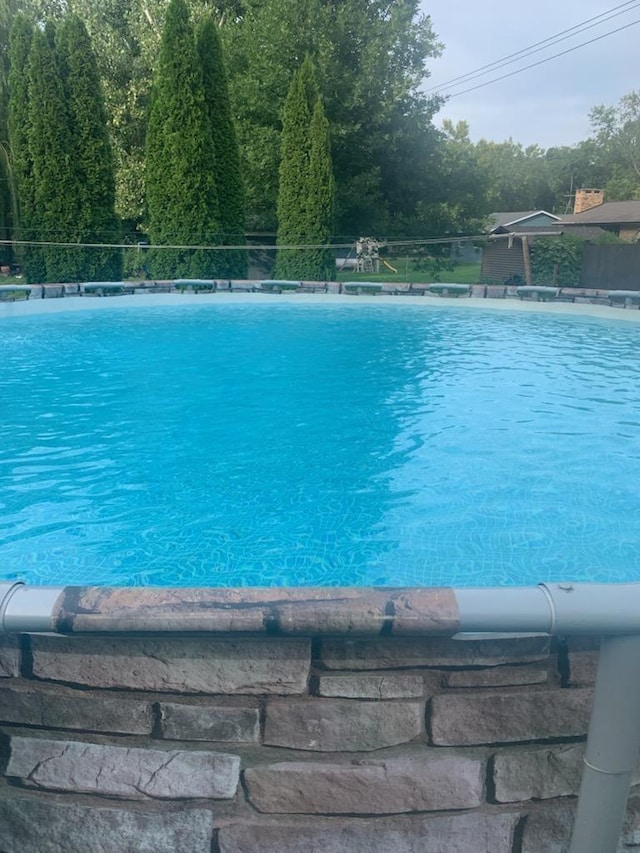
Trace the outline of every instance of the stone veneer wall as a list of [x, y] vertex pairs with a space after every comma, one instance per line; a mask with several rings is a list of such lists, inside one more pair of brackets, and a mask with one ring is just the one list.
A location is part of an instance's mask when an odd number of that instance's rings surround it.
[[[580, 640], [553, 649], [547, 637], [478, 639], [356, 638], [153, 637], [149, 638], [28, 636], [0, 639], [0, 853], [145, 853], [559, 853], [567, 848], [579, 779], [597, 652]], [[621, 851], [640, 848], [640, 801], [632, 798]]]

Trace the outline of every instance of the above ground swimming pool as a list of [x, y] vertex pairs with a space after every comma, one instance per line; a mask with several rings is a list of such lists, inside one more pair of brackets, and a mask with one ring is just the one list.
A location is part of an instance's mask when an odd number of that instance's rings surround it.
[[0, 578], [55, 585], [266, 586], [285, 585], [499, 586], [557, 580], [614, 582], [640, 580], [640, 325], [611, 320], [530, 313], [400, 305], [255, 303], [220, 303], [208, 302], [1, 318]]

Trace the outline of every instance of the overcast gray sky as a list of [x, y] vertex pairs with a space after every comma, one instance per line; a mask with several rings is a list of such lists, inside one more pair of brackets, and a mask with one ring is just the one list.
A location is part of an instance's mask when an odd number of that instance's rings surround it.
[[[640, 87], [640, 23], [622, 31], [530, 70], [470, 93], [451, 98], [436, 118], [437, 125], [445, 118], [469, 121], [472, 139], [486, 138], [499, 142], [510, 137], [526, 145], [536, 143], [544, 147], [575, 144], [590, 134], [589, 110], [597, 104], [614, 104], [625, 94]], [[620, 5], [621, 0], [514, 0], [510, 3], [490, 4], [474, 0], [422, 0], [422, 9], [431, 16], [434, 30], [445, 47], [442, 57], [430, 61], [431, 76], [425, 87], [441, 85], [453, 78], [467, 73]], [[640, 2], [636, 2], [624, 13], [560, 44], [452, 90], [458, 91], [494, 78], [640, 19]]]

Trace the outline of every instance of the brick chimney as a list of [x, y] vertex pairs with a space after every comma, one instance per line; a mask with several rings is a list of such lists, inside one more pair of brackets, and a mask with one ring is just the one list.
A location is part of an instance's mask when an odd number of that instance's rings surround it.
[[604, 190], [596, 189], [576, 189], [573, 214], [577, 214], [600, 205], [604, 203]]

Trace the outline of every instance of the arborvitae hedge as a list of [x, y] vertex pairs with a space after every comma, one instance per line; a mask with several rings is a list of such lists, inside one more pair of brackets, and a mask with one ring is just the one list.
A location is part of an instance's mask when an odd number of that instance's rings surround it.
[[[330, 144], [329, 125], [324, 109], [322, 98], [316, 100], [310, 128], [310, 157], [307, 196], [307, 223], [309, 243], [328, 244], [333, 232], [334, 202], [334, 180], [333, 176]], [[310, 250], [309, 263], [315, 274], [309, 277], [332, 280], [335, 272], [335, 260], [331, 249]]]
[[[284, 104], [277, 211], [278, 225], [277, 244], [281, 246], [300, 244], [304, 241], [306, 210], [306, 182], [309, 162], [311, 106], [308, 95], [308, 83], [310, 62], [307, 57], [302, 67], [294, 75]], [[274, 275], [279, 278], [288, 279], [304, 278], [304, 261], [299, 250], [283, 248], [278, 250]]]
[[[85, 25], [75, 14], [65, 16], [58, 28], [56, 41], [66, 97], [74, 156], [75, 191], [73, 201], [73, 218], [67, 225], [70, 238], [83, 243], [120, 243], [119, 223], [115, 213], [115, 180], [113, 160], [107, 129], [107, 119], [96, 61]], [[120, 280], [122, 274], [122, 252], [118, 249], [103, 249], [87, 248], [76, 253], [80, 266], [78, 271], [82, 280], [89, 281]]]
[[[17, 197], [17, 223], [14, 223], [14, 237], [19, 240], [34, 239], [33, 225], [34, 209], [34, 176], [32, 158], [29, 142], [31, 122], [31, 112], [29, 106], [29, 58], [34, 29], [27, 17], [20, 14], [15, 17], [10, 33], [9, 44], [9, 89], [10, 93], [8, 121], [9, 140], [14, 184]], [[29, 282], [41, 280], [45, 273], [42, 251], [21, 246], [15, 258], [23, 265], [25, 276]]]
[[34, 177], [34, 207], [32, 223], [34, 239], [51, 243], [42, 249], [45, 269], [42, 280], [50, 282], [76, 281], [81, 279], [79, 259], [76, 251], [56, 244], [69, 241], [68, 225], [73, 219], [78, 180], [65, 92], [55, 51], [55, 31], [53, 25], [48, 25], [45, 31], [35, 30], [30, 56], [30, 130], [29, 141]]
[[284, 105], [278, 202], [278, 245], [283, 247], [278, 250], [275, 273], [278, 278], [306, 280], [327, 279], [333, 262], [327, 250], [283, 248], [287, 246], [324, 243], [329, 241], [333, 206], [333, 181], [327, 122], [316, 84], [311, 60], [307, 56], [299, 71], [294, 76]]
[[[12, 231], [12, 214], [11, 177], [10, 162], [8, 156], [8, 145], [4, 144], [0, 141], [0, 239], [5, 240], [11, 239]], [[12, 260], [11, 244], [0, 243], [0, 266], [10, 265]]]
[[70, 229], [74, 221], [76, 199], [80, 178], [71, 130], [66, 94], [55, 49], [55, 28], [48, 24], [45, 31], [35, 30], [30, 55], [29, 71], [30, 75], [29, 105], [30, 117], [29, 146], [31, 153], [34, 182], [32, 230], [35, 239], [51, 243], [42, 249], [45, 269], [42, 280], [50, 282], [76, 281], [82, 278], [82, 255], [78, 250], [54, 244], [72, 241]]
[[119, 242], [120, 234], [114, 210], [114, 173], [106, 127], [106, 116], [95, 59], [84, 24], [74, 15], [64, 17], [57, 29], [49, 22], [44, 30], [34, 28], [26, 18], [20, 15], [14, 20], [10, 40], [10, 76], [9, 133], [14, 177], [18, 200], [18, 223], [15, 233], [18, 239], [48, 242], [52, 245], [24, 248], [21, 253], [26, 279], [31, 282], [57, 282], [87, 280], [119, 279], [122, 274], [121, 250], [117, 249], [85, 249], [61, 246], [54, 243], [78, 243]]
[[[245, 245], [245, 196], [237, 137], [232, 117], [227, 78], [218, 26], [211, 15], [207, 15], [201, 21], [197, 31], [197, 46], [202, 65], [206, 111], [209, 129], [213, 143], [216, 167], [215, 175], [222, 233], [222, 242], [226, 245]], [[243, 250], [235, 251], [229, 250], [215, 254], [217, 275], [230, 278], [247, 278], [247, 253]]]
[[209, 245], [220, 243], [221, 226], [215, 182], [216, 168], [213, 146], [206, 113], [202, 68], [185, 0], [172, 0], [168, 6], [154, 80], [151, 110], [147, 134], [145, 182], [148, 217], [148, 229], [152, 246], [148, 253], [149, 272], [157, 278], [171, 278], [181, 276], [211, 277], [215, 272], [216, 252], [153, 249], [160, 245]]
[[[8, 4], [5, 0], [0, 5], [0, 239], [6, 240], [11, 238], [12, 222], [12, 191], [11, 168], [9, 156], [8, 131], [8, 73], [9, 69], [8, 46], [9, 11]], [[0, 243], [0, 265], [11, 263], [11, 244]]]

